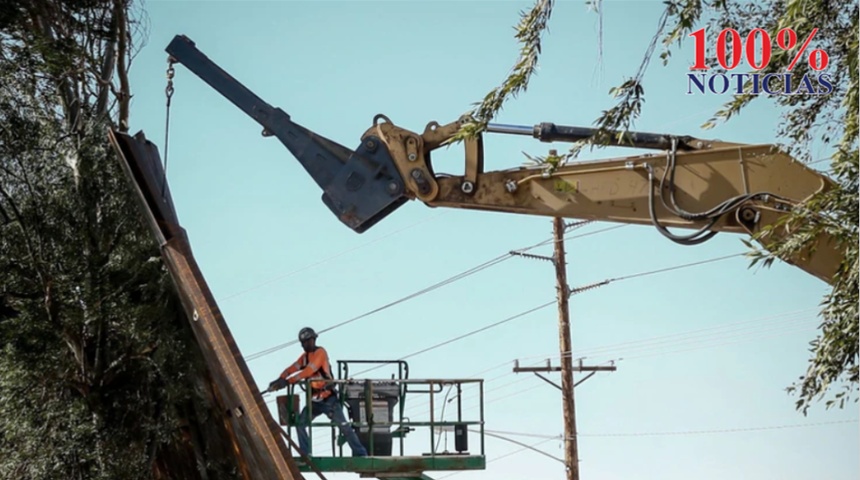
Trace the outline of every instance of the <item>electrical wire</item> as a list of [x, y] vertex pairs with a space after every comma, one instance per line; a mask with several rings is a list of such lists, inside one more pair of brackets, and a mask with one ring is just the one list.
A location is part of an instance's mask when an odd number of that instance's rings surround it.
[[[511, 316], [499, 321], [471, 331], [412, 353], [398, 359], [403, 360], [428, 352], [471, 336], [499, 326], [527, 315], [556, 304], [555, 300], [551, 301]], [[355, 375], [360, 375], [383, 367], [377, 366], [356, 373]]]
[[[442, 411], [440, 417], [440, 422], [444, 422], [444, 418], [445, 412], [448, 402], [448, 398], [454, 386], [453, 384], [449, 385], [444, 399], [443, 400]], [[444, 428], [440, 428], [439, 431], [434, 451], [439, 451], [439, 444], [441, 440], [443, 433]], [[446, 436], [446, 450], [447, 448], [447, 434]]]
[[487, 368], [486, 369], [466, 377], [472, 379], [489, 372], [508, 365], [512, 363], [511, 361], [507, 361], [503, 362]]
[[[318, 330], [317, 333], [324, 333], [354, 322], [438, 289], [508, 260], [514, 256], [516, 252], [521, 253], [553, 243], [555, 239], [551, 238], [528, 247], [510, 251], [460, 273], [379, 307], [331, 326]], [[296, 339], [256, 352], [245, 357], [245, 361], [252, 361], [299, 343]], [[602, 233], [624, 227], [629, 225], [616, 225], [586, 233], [565, 237], [565, 240], [572, 240]]]
[[771, 338], [778, 337], [815, 330], [815, 327], [807, 326], [788, 330], [782, 330], [770, 335], [741, 338], [734, 341], [715, 344], [703, 345], [677, 350], [658, 352], [654, 352], [624, 357], [623, 360], [639, 359], [643, 358], [670, 354], [683, 353], [690, 351], [733, 345], [751, 340], [761, 340]]
[[[324, 333], [373, 315], [382, 311], [443, 287], [491, 267], [503, 262], [511, 258], [509, 254], [501, 255], [481, 264], [441, 281], [381, 306], [359, 315], [325, 328], [318, 330], [318, 334]], [[297, 339], [286, 342], [255, 353], [246, 357], [246, 361], [251, 361], [299, 343]]]
[[[665, 341], [650, 345], [633, 345], [633, 354], [640, 350], [638, 355], [629, 356], [630, 349], [618, 351], [616, 347], [630, 344], [635, 342], [625, 342], [620, 344], [581, 350], [578, 355], [591, 357], [598, 352], [603, 351], [608, 353], [611, 349], [614, 359], [602, 362], [627, 360], [662, 355], [671, 354], [735, 344], [752, 340], [758, 340], [808, 331], [811, 326], [803, 325], [790, 329], [785, 329], [785, 325], [799, 322], [811, 322], [814, 318], [790, 318], [779, 322], [771, 322], [766, 330], [754, 332], [742, 332], [751, 327], [745, 327], [731, 331], [710, 334], [710, 338], [679, 338], [667, 345]], [[484, 390], [484, 396], [491, 392], [504, 389], [532, 378], [530, 375]], [[496, 380], [516, 374], [511, 371], [485, 381], [484, 385]], [[735, 341], [712, 344], [696, 344], [696, 342], [711, 342], [728, 340], [737, 339]], [[476, 398], [477, 394], [463, 396], [464, 401]], [[560, 354], [541, 357], [545, 359], [552, 358], [560, 358]], [[656, 339], [666, 339], [686, 334], [676, 334]], [[486, 402], [490, 403], [509, 396], [502, 396]], [[422, 404], [413, 404], [412, 408], [417, 408], [429, 402]], [[664, 350], [667, 346], [670, 350], [654, 351], [655, 348]], [[774, 332], [778, 332], [771, 335], [762, 335]], [[475, 408], [474, 404], [466, 409]], [[537, 356], [525, 358], [537, 358]], [[538, 361], [534, 365], [542, 363]]]
[[[547, 438], [529, 445], [523, 445], [523, 447], [500, 456], [492, 458], [485, 463], [489, 464], [503, 459], [529, 450], [536, 451], [535, 447], [539, 446], [554, 440], [562, 440], [563, 436], [559, 435], [558, 437]], [[467, 471], [462, 470], [438, 477], [438, 480], [440, 480], [464, 473]]]
[[[619, 343], [593, 347], [579, 350], [521, 357], [520, 360], [560, 358], [574, 354], [579, 355], [592, 355], [609, 351], [617, 352], [619, 350], [626, 351], [668, 343], [672, 344], [678, 341], [684, 342], [697, 337], [719, 336], [725, 333], [730, 333], [763, 326], [778, 325], [797, 321], [799, 315], [804, 320], [810, 320], [807, 316], [816, 312], [818, 308], [810, 308], [794, 310], [738, 322], [719, 325], [638, 340], [633, 340]], [[720, 330], [728, 330], [721, 333]]]
[[[608, 352], [596, 355], [590, 352], [583, 351], [580, 358], [607, 356], [612, 358], [601, 363], [613, 362], [686, 352], [736, 344], [748, 341], [765, 339], [805, 332], [816, 329], [813, 325], [807, 324], [805, 325], [792, 325], [787, 330], [784, 325], [775, 325], [771, 328], [756, 332], [741, 332], [734, 335], [726, 335], [700, 339], [694, 342], [682, 341], [674, 345], [657, 345], [649, 351], [647, 347], [642, 351], [620, 351]], [[798, 319], [810, 323], [812, 319]], [[516, 372], [507, 372], [504, 376], [511, 375]], [[799, 321], [795, 320], [789, 323], [796, 323]], [[500, 388], [495, 386], [494, 391]]]
[[[465, 334], [445, 341], [410, 354], [399, 360], [404, 360], [451, 343], [475, 334], [494, 328], [524, 315], [544, 308], [556, 302], [553, 301], [530, 310], [469, 332]], [[607, 283], [614, 282], [677, 270], [710, 263], [744, 255], [740, 253], [668, 267], [613, 278], [603, 281]], [[356, 373], [356, 375], [362, 374], [382, 367], [375, 367]], [[554, 354], [543, 358], [560, 358], [560, 354]], [[581, 355], [585, 352], [578, 352], [577, 355]], [[499, 367], [490, 367], [491, 371], [492, 370]], [[704, 332], [709, 329], [703, 329]], [[751, 320], [751, 322], [759, 320]]]
[[[710, 338], [694, 339], [688, 342], [681, 342], [677, 345], [668, 345], [675, 348], [671, 350], [660, 350], [666, 346], [645, 347], [626, 352], [614, 352], [611, 356], [619, 361], [685, 351], [698, 350], [733, 344], [754, 339], [760, 339], [771, 338], [776, 331], [776, 336], [781, 336], [815, 330], [816, 326], [812, 323], [813, 319], [806, 318], [796, 320], [785, 326], [778, 326], [754, 332], [739, 332], [733, 335], [727, 335], [721, 338]], [[603, 353], [598, 356], [605, 356], [609, 353]]]
[[[730, 433], [773, 430], [778, 429], [812, 427], [838, 424], [857, 423], [858, 419], [850, 420], [827, 422], [787, 425], [714, 430], [708, 430], [677, 432], [640, 433], [626, 434], [588, 434], [578, 433], [576, 437], [616, 437], [620, 436], [627, 437], [652, 436], [687, 435]], [[487, 464], [530, 450], [534, 450], [534, 447], [553, 441], [564, 441], [564, 435], [554, 435], [556, 436], [519, 432], [500, 431], [490, 430], [484, 430], [485, 433], [492, 433], [495, 435], [503, 435], [518, 436], [536, 438], [540, 438], [543, 440], [527, 445], [523, 444], [523, 448], [515, 450], [487, 461]], [[466, 471], [458, 471], [439, 477], [440, 480], [464, 473]]]
[[[652, 436], [675, 436], [732, 433], [775, 430], [782, 429], [812, 427], [841, 424], [858, 423], [859, 419], [809, 423], [777, 425], [773, 426], [745, 427], [718, 429], [688, 430], [684, 431], [648, 432], [612, 433], [577, 433], [575, 437], [629, 437]], [[554, 436], [520, 432], [485, 430], [485, 433], [490, 432], [497, 434], [537, 438], [542, 438], [552, 440], [559, 440], [564, 439], [564, 435], [558, 435]]]
[[[557, 300], [553, 300], [499, 321], [442, 342], [412, 353], [398, 359], [403, 360], [422, 354], [468, 337], [485, 331], [547, 307], [556, 304]], [[734, 255], [725, 256], [707, 260], [694, 262], [660, 269], [611, 279], [611, 281], [619, 281], [654, 274], [695, 266], [739, 256], [744, 254], [732, 254]], [[382, 368], [382, 366], [378, 366], [356, 373], [358, 375]]]
[[495, 434], [515, 436], [518, 437], [531, 438], [552, 439], [565, 440], [564, 434], [555, 435], [539, 434], [533, 433], [512, 431], [494, 430], [489, 430], [485, 429], [484, 432], [490, 432]]
[[[483, 373], [494, 370], [503, 366], [507, 366], [511, 364], [511, 361], [506, 361], [498, 365], [464, 378], [475, 378]], [[488, 379], [483, 380], [483, 384], [486, 385], [497, 380], [510, 376], [513, 372], [509, 371]], [[406, 408], [414, 409], [428, 405], [430, 404], [429, 399], [422, 402], [409, 404], [411, 405]], [[510, 386], [507, 384], [483, 390], [483, 395], [485, 396], [489, 393]], [[472, 394], [468, 395], [462, 396], [462, 400], [466, 400], [476, 398], [480, 394]], [[511, 384], [518, 383], [527, 379], [529, 377], [524, 377], [517, 380], [510, 382]], [[530, 366], [536, 366], [543, 362], [542, 361], [529, 365]]]
[[[521, 395], [527, 393], [532, 393], [535, 391], [527, 388], [523, 388], [512, 393], [500, 396], [495, 397], [484, 402], [484, 406], [503, 400], [508, 399], [515, 396]], [[533, 380], [537, 378], [537, 377], [533, 375], [529, 375], [522, 378], [529, 380]], [[466, 411], [476, 408], [475, 406], [471, 406], [464, 409]], [[517, 383], [516, 381], [511, 383]]]
[[[787, 331], [783, 331], [770, 335], [759, 337], [752, 337], [735, 341], [676, 350], [651, 353], [629, 357], [617, 358], [611, 361], [619, 362], [623, 360], [639, 359], [649, 357], [672, 354], [683, 353], [698, 350], [736, 344], [752, 340], [759, 340], [788, 335], [805, 331], [801, 329]], [[488, 400], [484, 403], [485, 405], [525, 393], [531, 390], [524, 389], [513, 393]], [[507, 388], [523, 380], [513, 380], [496, 389]], [[463, 409], [464, 411], [473, 410], [478, 405], [472, 405]], [[475, 395], [462, 398], [465, 401], [475, 397]], [[532, 379], [532, 376], [527, 376], [523, 379]]]
[[[487, 430], [484, 430], [483, 433], [488, 436], [501, 439], [518, 445], [524, 448], [529, 449], [535, 452], [564, 464], [564, 460], [553, 456], [546, 453], [542, 451], [532, 448], [529, 446], [520, 442]], [[480, 433], [480, 430], [468, 429], [471, 432], [476, 433]], [[558, 436], [557, 439], [562, 440], [564, 436]]]
[[[715, 222], [721, 216], [737, 207], [740, 203], [763, 196], [780, 199], [781, 197], [765, 194], [756, 194], [734, 197], [705, 212], [693, 214], [679, 208], [674, 195], [675, 154], [677, 145], [677, 138], [673, 137], [673, 147], [667, 158], [667, 165], [660, 182], [660, 196], [664, 206], [680, 217], [690, 220], [709, 218], [715, 220], [699, 231], [687, 236], [680, 236], [673, 234], [660, 224], [655, 216], [653, 186], [649, 194], [649, 206], [653, 222], [661, 233], [678, 243], [690, 245], [701, 243], [712, 237], [717, 232], [710, 232], [702, 236]], [[511, 252], [509, 254], [500, 256], [477, 267], [472, 271], [467, 271], [366, 313], [321, 330], [319, 334], [343, 326], [447, 285], [465, 277], [508, 259]], [[227, 296], [225, 301], [257, 289], [286, 277], [324, 263], [350, 252], [371, 244], [437, 217], [437, 215], [388, 234], [378, 239], [366, 243], [328, 258], [285, 274], [240, 292]], [[250, 361], [299, 343], [296, 341], [291, 341], [249, 355], [245, 361]], [[667, 174], [670, 175], [669, 183], [670, 199], [674, 208], [667, 206], [663, 192]], [[591, 287], [601, 286], [611, 282], [660, 272], [656, 271], [607, 280]], [[583, 237], [627, 226], [623, 224], [578, 236], [572, 238]], [[516, 252], [520, 253], [553, 242], [552, 239]], [[592, 222], [588, 220], [566, 226], [576, 227]], [[653, 184], [653, 170], [648, 166], [649, 178]], [[712, 261], [722, 260], [723, 258], [709, 260]], [[732, 255], [739, 256], [744, 254]], [[681, 268], [686, 266], [674, 267]], [[675, 269], [671, 268], [664, 271]]]
[[658, 274], [676, 270], [715, 262], [747, 255], [745, 253], [737, 253], [728, 255], [679, 265], [633, 274], [616, 277], [605, 280], [605, 282], [609, 283]]

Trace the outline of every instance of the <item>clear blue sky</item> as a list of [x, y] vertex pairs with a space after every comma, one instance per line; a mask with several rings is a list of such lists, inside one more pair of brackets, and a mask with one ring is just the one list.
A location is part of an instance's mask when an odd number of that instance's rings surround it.
[[[748, 269], [748, 260], [736, 258], [618, 282], [571, 298], [573, 346], [592, 364], [621, 358], [616, 372], [598, 374], [577, 388], [576, 399], [582, 478], [846, 480], [859, 477], [857, 423], [758, 429], [857, 419], [857, 407], [826, 412], [821, 404], [804, 419], [784, 389], [805, 370], [808, 342], [814, 338], [817, 306], [827, 286], [796, 268], [780, 264], [766, 270]], [[320, 201], [320, 191], [294, 158], [274, 138], [261, 138], [259, 126], [181, 65], [177, 65], [171, 122], [168, 175], [180, 220], [189, 233], [196, 257], [245, 356], [293, 340], [301, 326], [324, 328], [369, 311], [505, 253], [549, 239], [552, 225], [548, 218], [434, 209], [413, 201], [361, 236], [342, 225]], [[148, 1], [149, 40], [133, 64], [132, 131], [142, 130], [163, 149], [166, 46], [175, 34], [187, 34], [202, 51], [269, 103], [284, 109], [297, 122], [353, 149], [377, 112], [419, 133], [429, 121], [452, 122], [504, 78], [518, 53], [512, 27], [529, 1], [356, 1], [350, 2]], [[498, 122], [530, 125], [544, 121], [587, 126], [612, 103], [606, 91], [636, 70], [661, 14], [661, 1], [606, 1], [603, 23], [603, 63], [598, 65], [598, 17], [581, 2], [558, 2], [538, 73], [527, 92], [507, 105]], [[514, 258], [446, 287], [323, 334], [319, 340], [335, 359], [396, 359], [553, 300], [555, 279], [550, 263]], [[557, 311], [550, 307], [409, 359], [412, 378], [463, 378], [485, 371], [487, 430], [554, 436], [562, 432], [560, 391], [532, 376], [510, 373], [515, 358], [527, 365], [558, 353]], [[744, 252], [741, 236], [722, 234], [702, 246], [682, 248], [649, 227], [592, 224], [576, 232], [592, 235], [567, 241], [569, 282], [573, 286]], [[685, 71], [693, 56], [687, 49], [665, 68], [656, 60], [646, 78], [647, 104], [637, 128], [751, 143], [773, 143], [779, 114], [765, 101], [715, 131], [702, 132], [698, 128], [726, 97], [686, 96]], [[529, 451], [503, 457], [520, 446], [487, 437], [487, 471], [460, 473], [456, 479], [563, 478], [563, 464]], [[552, 147], [527, 138], [486, 137], [487, 170], [520, 166], [524, 152], [540, 155]], [[261, 389], [300, 353], [297, 345], [248, 362]], [[462, 172], [460, 148], [435, 154], [436, 171]], [[410, 452], [428, 451], [428, 432], [419, 432], [407, 441]], [[537, 448], [563, 459], [562, 442], [550, 439]], [[412, 419], [420, 418], [420, 400], [411, 400]], [[542, 438], [508, 435], [529, 445]], [[550, 255], [549, 245], [531, 252]]]

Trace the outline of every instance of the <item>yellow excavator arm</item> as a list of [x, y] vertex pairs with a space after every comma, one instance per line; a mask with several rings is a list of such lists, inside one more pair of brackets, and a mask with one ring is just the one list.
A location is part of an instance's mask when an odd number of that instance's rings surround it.
[[[770, 145], [747, 145], [646, 133], [627, 134], [627, 143], [614, 145], [658, 149], [658, 153], [603, 160], [558, 164], [560, 158], [551, 152], [545, 164], [498, 171], [483, 172], [483, 137], [465, 141], [465, 172], [455, 176], [434, 174], [431, 152], [451, 139], [466, 119], [441, 126], [432, 121], [421, 135], [400, 128], [383, 116], [378, 116], [362, 138], [365, 145], [382, 139], [406, 185], [407, 195], [434, 207], [447, 207], [533, 215], [554, 216], [653, 226], [667, 238], [684, 245], [696, 245], [721, 232], [754, 235], [767, 226], [776, 226], [782, 216], [814, 195], [833, 187], [833, 181]], [[829, 238], [820, 238], [816, 246], [795, 257], [784, 260], [829, 283], [838, 267], [843, 254]], [[543, 123], [532, 128], [489, 124], [489, 131], [525, 134], [557, 141], [575, 141], [596, 134], [594, 130]], [[768, 243], [789, 234], [788, 226], [771, 228]], [[670, 227], [694, 230], [686, 235], [669, 231]]]

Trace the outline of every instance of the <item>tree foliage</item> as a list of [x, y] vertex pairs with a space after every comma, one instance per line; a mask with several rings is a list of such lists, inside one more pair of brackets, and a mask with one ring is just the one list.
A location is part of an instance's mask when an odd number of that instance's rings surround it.
[[[758, 74], [785, 73], [804, 40], [817, 28], [814, 48], [821, 48], [830, 55], [830, 63], [825, 72], [831, 76], [832, 93], [819, 95], [770, 95], [753, 93], [752, 78], [747, 79], [743, 93], [732, 96], [702, 127], [708, 129], [720, 122], [729, 122], [753, 102], [771, 101], [781, 110], [776, 144], [800, 161], [818, 161], [811, 155], [813, 145], [820, 145], [831, 151], [831, 171], [836, 188], [817, 194], [785, 216], [779, 224], [764, 229], [754, 238], [767, 246], [767, 251], [751, 250], [752, 265], [759, 262], [769, 266], [776, 258], [788, 258], [799, 252], [813, 249], [817, 238], [824, 234], [832, 236], [846, 252], [830, 291], [822, 300], [820, 332], [810, 343], [811, 355], [807, 371], [787, 390], [797, 396], [797, 409], [806, 413], [812, 404], [827, 397], [826, 406], [844, 406], [852, 397], [856, 402], [860, 377], [858, 366], [858, 231], [858, 110], [858, 3], [852, 0], [773, 0], [769, 2], [713, 0], [664, 0], [664, 11], [636, 73], [608, 91], [616, 103], [593, 121], [598, 132], [590, 139], [576, 144], [567, 153], [551, 158], [529, 157], [532, 162], [562, 164], [577, 156], [583, 147], [605, 145], [610, 135], [620, 142], [641, 114], [645, 99], [643, 80], [658, 46], [662, 46], [660, 56], [664, 65], [671, 61], [672, 52], [696, 29], [704, 27], [713, 35], [725, 28], [733, 28], [744, 34], [755, 28], [763, 28], [773, 36], [783, 27], [791, 27], [797, 33], [798, 46], [788, 52], [774, 47], [770, 63]], [[476, 105], [456, 139], [471, 138], [481, 133], [507, 100], [526, 88], [537, 63], [541, 38], [549, 24], [553, 3], [545, 0], [536, 0], [533, 10], [523, 13], [516, 35], [523, 45], [518, 62], [507, 79]], [[797, 86], [806, 74], [817, 74], [803, 60], [790, 69], [791, 83]], [[781, 240], [770, 238], [774, 228], [787, 228], [793, 233]], [[707, 60], [712, 73], [725, 73], [714, 56]], [[588, 4], [600, 12], [600, 0], [588, 0]]]
[[130, 0], [15, 0], [0, 4], [0, 477], [26, 479], [65, 478], [232, 478], [235, 464], [211, 395], [211, 387], [171, 281], [107, 140], [107, 129], [127, 126], [130, 91], [127, 74], [140, 26]]

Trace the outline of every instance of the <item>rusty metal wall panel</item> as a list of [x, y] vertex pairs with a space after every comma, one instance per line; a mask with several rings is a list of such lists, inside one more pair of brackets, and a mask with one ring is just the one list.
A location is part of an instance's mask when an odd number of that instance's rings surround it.
[[121, 132], [110, 131], [109, 138], [121, 161], [122, 166], [133, 187], [149, 226], [161, 249], [162, 255], [179, 294], [198, 344], [217, 387], [217, 398], [229, 420], [232, 443], [238, 447], [237, 456], [244, 471], [251, 472], [251, 478], [293, 480], [304, 479], [281, 435], [280, 428], [268, 410], [193, 255], [185, 232], [179, 223], [167, 185], [163, 182], [164, 174], [157, 148], [140, 133], [133, 137]]
[[198, 343], [219, 387], [225, 409], [243, 452], [250, 453], [244, 456], [249, 463], [251, 471], [259, 478], [281, 478], [290, 480], [302, 478], [294, 465], [292, 470], [286, 459], [291, 458], [289, 450], [280, 438], [279, 427], [267, 409], [248, 369], [217, 306], [185, 241], [173, 238], [162, 249], [164, 258], [177, 286], [188, 314]]

